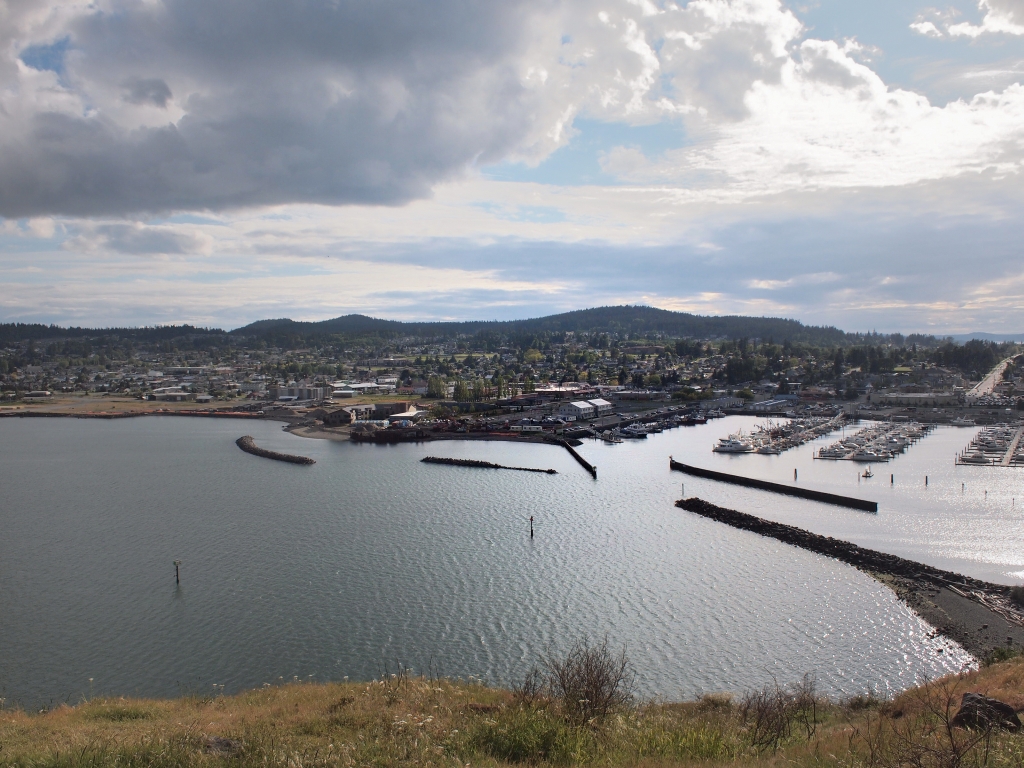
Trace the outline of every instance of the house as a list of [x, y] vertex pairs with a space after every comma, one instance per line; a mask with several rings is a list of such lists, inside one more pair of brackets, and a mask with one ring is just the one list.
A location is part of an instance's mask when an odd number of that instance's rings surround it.
[[587, 401], [595, 408], [597, 418], [598, 417], [604, 416], [612, 413], [613, 409], [612, 403], [606, 400], [599, 398]]
[[597, 407], [590, 402], [582, 400], [562, 403], [559, 407], [558, 412], [560, 416], [570, 417], [575, 420], [584, 420], [594, 418], [597, 414]]

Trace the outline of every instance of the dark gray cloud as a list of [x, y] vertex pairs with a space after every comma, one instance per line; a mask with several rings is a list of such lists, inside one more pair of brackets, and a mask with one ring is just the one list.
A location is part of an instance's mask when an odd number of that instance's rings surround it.
[[[62, 98], [37, 99], [31, 107], [10, 109], [0, 120], [0, 217], [52, 214], [89, 215], [205, 209], [292, 202], [396, 204], [427, 195], [433, 184], [457, 174], [471, 162], [500, 157], [518, 142], [531, 123], [530, 93], [522, 84], [514, 59], [523, 46], [528, 13], [517, 3], [394, 0], [367, 2], [361, 0], [254, 2], [247, 0], [166, 0], [160, 3], [115, 2], [111, 8], [74, 17], [58, 27], [42, 25], [50, 40], [33, 41], [27, 63], [42, 69], [39, 47], [62, 39]], [[17, 74], [9, 67], [0, 72], [8, 82]], [[26, 92], [31, 85], [23, 75], [19, 86]]]
[[201, 249], [202, 243], [194, 236], [187, 233], [178, 232], [171, 228], [146, 226], [138, 224], [105, 224], [96, 227], [94, 237], [97, 242], [115, 252], [129, 254], [179, 254], [194, 253]]
[[138, 105], [151, 104], [162, 108], [166, 106], [168, 101], [173, 95], [169, 87], [161, 78], [131, 78], [124, 83], [125, 94], [123, 98], [129, 103]]

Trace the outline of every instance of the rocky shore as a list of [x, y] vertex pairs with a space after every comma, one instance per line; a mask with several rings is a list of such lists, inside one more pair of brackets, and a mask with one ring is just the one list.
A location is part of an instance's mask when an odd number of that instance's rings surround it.
[[849, 542], [820, 535], [798, 528], [718, 506], [695, 497], [676, 501], [677, 507], [722, 523], [837, 559], [866, 572], [891, 588], [897, 596], [941, 634], [958, 643], [974, 656], [984, 658], [1000, 647], [1021, 647], [1024, 643], [1024, 611], [1010, 600], [1010, 587], [980, 580], [855, 545]]

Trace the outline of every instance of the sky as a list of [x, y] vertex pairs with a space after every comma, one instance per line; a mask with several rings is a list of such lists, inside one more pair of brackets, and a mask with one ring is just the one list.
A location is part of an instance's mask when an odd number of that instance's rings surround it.
[[104, 327], [180, 323], [232, 328], [263, 318], [324, 319], [354, 312], [395, 319], [515, 319], [595, 306], [635, 303], [697, 313], [783, 316], [858, 332], [1024, 332], [1024, 0], [952, 0], [937, 6], [915, 0], [501, 0], [274, 0], [0, 0], [0, 320]]

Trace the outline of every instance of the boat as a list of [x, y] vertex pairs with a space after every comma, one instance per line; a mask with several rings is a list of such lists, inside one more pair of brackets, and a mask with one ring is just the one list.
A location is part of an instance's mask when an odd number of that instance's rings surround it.
[[989, 465], [994, 463], [992, 459], [979, 451], [972, 454], [960, 457], [959, 462], [961, 464], [984, 465]]
[[647, 429], [642, 425], [638, 423], [634, 423], [620, 430], [620, 436], [625, 437], [639, 439], [646, 439], [647, 435]]
[[620, 444], [624, 442], [623, 440], [611, 431], [605, 431], [598, 434], [599, 438], [604, 441], [611, 444]]
[[849, 458], [854, 461], [861, 462], [882, 462], [887, 461], [890, 457], [883, 452], [879, 453], [869, 449], [860, 449], [852, 454]]
[[874, 476], [873, 473], [870, 468], [866, 468], [864, 472], [862, 473], [861, 477], [866, 478], [870, 478]]
[[724, 438], [720, 438], [718, 444], [712, 448], [713, 452], [730, 453], [749, 453], [754, 452], [754, 448], [752, 444], [748, 439], [744, 439], [741, 435], [737, 434]]
[[758, 454], [767, 455], [781, 455], [782, 451], [780, 449], [769, 443], [770, 444], [764, 444], [758, 447], [756, 451]]
[[960, 416], [950, 422], [951, 426], [965, 427], [969, 427], [976, 426], [974, 419], [969, 419], [963, 416]]

